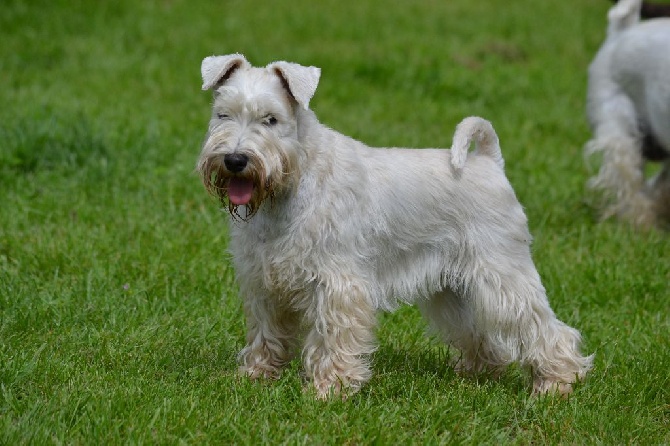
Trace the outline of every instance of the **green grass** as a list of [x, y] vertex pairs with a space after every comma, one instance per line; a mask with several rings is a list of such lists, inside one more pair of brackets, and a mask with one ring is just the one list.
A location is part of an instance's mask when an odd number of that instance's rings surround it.
[[[95, 2], [85, 1], [5, 0], [0, 9], [0, 354], [0, 444], [253, 444], [274, 443], [297, 444], [508, 444], [670, 444], [670, 323], [668, 294], [670, 238], [664, 232], [638, 233], [613, 222], [597, 223], [583, 187], [589, 174], [580, 154], [589, 134], [584, 114], [587, 65], [604, 35], [607, 1], [430, 1], [389, 3], [380, 1], [192, 2], [184, 0]], [[473, 113], [491, 119], [499, 133], [510, 179], [526, 209], [535, 238], [534, 257], [558, 317], [583, 331], [585, 352], [596, 353], [595, 370], [570, 399], [530, 398], [528, 378], [515, 368], [497, 381], [459, 378], [446, 363], [447, 350], [424, 335], [424, 324], [413, 307], [381, 316], [373, 380], [350, 401], [317, 402], [302, 392], [300, 364], [294, 363], [278, 383], [253, 383], [235, 376], [235, 357], [243, 342], [244, 323], [228, 256], [225, 218], [215, 200], [207, 196], [193, 170], [208, 119], [210, 94], [200, 91], [199, 63], [206, 55], [242, 52], [257, 66], [281, 59], [322, 67], [322, 81], [311, 105], [324, 123], [371, 145], [448, 146], [457, 121]]]

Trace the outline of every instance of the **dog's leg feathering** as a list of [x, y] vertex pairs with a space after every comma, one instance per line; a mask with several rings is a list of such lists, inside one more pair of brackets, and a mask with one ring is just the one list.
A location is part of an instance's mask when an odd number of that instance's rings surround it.
[[300, 320], [299, 315], [291, 310], [283, 308], [261, 294], [256, 294], [251, 298], [245, 298], [244, 305], [247, 327], [246, 345], [238, 354], [239, 373], [253, 379], [260, 378], [279, 379], [282, 368], [291, 360], [295, 353], [295, 347]]
[[325, 399], [332, 395], [346, 397], [348, 393], [357, 392], [371, 377], [371, 371], [368, 362], [368, 357], [376, 348], [373, 331], [376, 324], [376, 313], [361, 288], [346, 280], [342, 279], [336, 283], [317, 286], [316, 295], [312, 306], [307, 312], [306, 317], [312, 328], [306, 337], [303, 355], [305, 370], [317, 393], [318, 398]]
[[558, 393], [564, 395], [572, 392], [572, 384], [580, 380], [584, 379], [592, 364], [592, 356], [584, 357], [579, 350], [581, 337], [578, 331], [558, 320], [550, 306], [538, 275], [531, 263], [527, 263], [525, 270], [509, 271], [505, 273], [509, 277], [503, 277], [490, 265], [481, 269], [471, 284], [471, 297], [477, 310], [474, 322], [484, 347], [479, 350], [487, 355], [482, 359], [496, 366], [503, 366], [513, 361], [518, 361], [522, 366], [532, 369], [534, 393]]

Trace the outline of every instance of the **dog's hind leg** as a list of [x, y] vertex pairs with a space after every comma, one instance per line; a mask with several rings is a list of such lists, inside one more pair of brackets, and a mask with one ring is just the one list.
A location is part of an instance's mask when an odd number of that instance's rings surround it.
[[478, 333], [488, 347], [488, 360], [502, 364], [517, 360], [522, 365], [532, 370], [534, 391], [538, 393], [555, 392], [566, 394], [572, 390], [572, 383], [584, 378], [586, 373], [591, 367], [592, 357], [584, 357], [579, 353], [580, 333], [558, 320], [550, 307], [536, 271], [529, 258], [527, 265], [519, 265], [519, 270], [515, 271], [505, 265], [505, 271], [499, 271], [500, 267], [492, 264], [482, 265], [473, 276], [473, 280], [469, 286], [469, 297], [475, 313], [474, 323]]

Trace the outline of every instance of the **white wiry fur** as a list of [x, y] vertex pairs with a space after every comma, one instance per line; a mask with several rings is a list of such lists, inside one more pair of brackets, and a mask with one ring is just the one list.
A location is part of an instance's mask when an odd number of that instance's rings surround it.
[[[463, 353], [457, 368], [465, 372], [500, 371], [515, 360], [532, 371], [535, 392], [571, 392], [571, 384], [585, 376], [593, 359], [579, 354], [580, 333], [557, 319], [550, 307], [530, 254], [530, 236], [525, 215], [505, 174], [497, 136], [489, 122], [477, 117], [466, 118], [456, 129], [453, 149], [374, 149], [322, 125], [307, 105], [317, 88], [319, 69], [279, 61], [262, 68], [252, 68], [240, 54], [203, 60], [203, 88], [214, 88], [214, 102], [209, 131], [197, 165], [206, 187], [228, 205], [231, 215], [230, 244], [247, 320], [247, 344], [239, 355], [241, 373], [254, 377], [279, 377], [282, 367], [302, 349], [303, 366], [319, 397], [358, 390], [371, 376], [369, 356], [375, 349], [376, 311], [395, 309], [400, 303], [417, 303], [426, 318], [445, 340]], [[249, 180], [253, 185], [252, 197], [240, 198], [246, 188], [233, 185]], [[472, 140], [477, 148], [468, 154]]]
[[[608, 11], [609, 24], [606, 39], [589, 67], [589, 79], [587, 113], [594, 135], [586, 147], [586, 154], [602, 153], [602, 164], [597, 175], [588, 182], [591, 187], [603, 191], [605, 202], [603, 217], [616, 216], [640, 227], [663, 225], [670, 221], [670, 19], [656, 19], [640, 22], [641, 0], [621, 0]], [[664, 161], [661, 171], [653, 178], [646, 181], [644, 169], [646, 161]]]

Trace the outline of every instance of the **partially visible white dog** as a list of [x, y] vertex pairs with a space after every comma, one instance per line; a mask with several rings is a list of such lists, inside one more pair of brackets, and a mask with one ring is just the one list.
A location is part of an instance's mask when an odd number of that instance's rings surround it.
[[[594, 135], [586, 147], [586, 155], [602, 153], [602, 164], [597, 175], [589, 181], [589, 185], [604, 192], [605, 204], [603, 218], [615, 216], [641, 227], [667, 224], [670, 219], [670, 19], [661, 18], [640, 22], [641, 0], [620, 0], [608, 13], [609, 26], [606, 39], [589, 68], [587, 113]], [[660, 172], [648, 181], [645, 177], [645, 163], [649, 161], [663, 162]]]
[[[405, 302], [415, 302], [436, 330], [463, 354], [457, 367], [464, 372], [499, 372], [511, 362], [519, 362], [532, 371], [534, 392], [570, 392], [574, 382], [584, 377], [593, 359], [579, 354], [580, 333], [555, 318], [532, 260], [526, 217], [504, 172], [498, 139], [490, 123], [480, 118], [467, 118], [457, 127], [452, 150], [374, 149], [322, 125], [307, 106], [317, 87], [320, 69], [286, 62], [274, 62], [263, 68], [254, 68], [239, 54], [206, 58], [202, 63], [203, 89], [215, 90], [209, 130], [197, 166], [206, 187], [227, 205], [231, 214], [230, 244], [247, 321], [246, 345], [239, 355], [240, 372], [251, 377], [278, 377], [283, 366], [302, 348], [303, 366], [319, 397], [358, 390], [370, 377], [369, 355], [375, 350], [374, 331], [377, 310], [391, 310]], [[467, 153], [472, 140], [478, 145], [473, 153]]]

